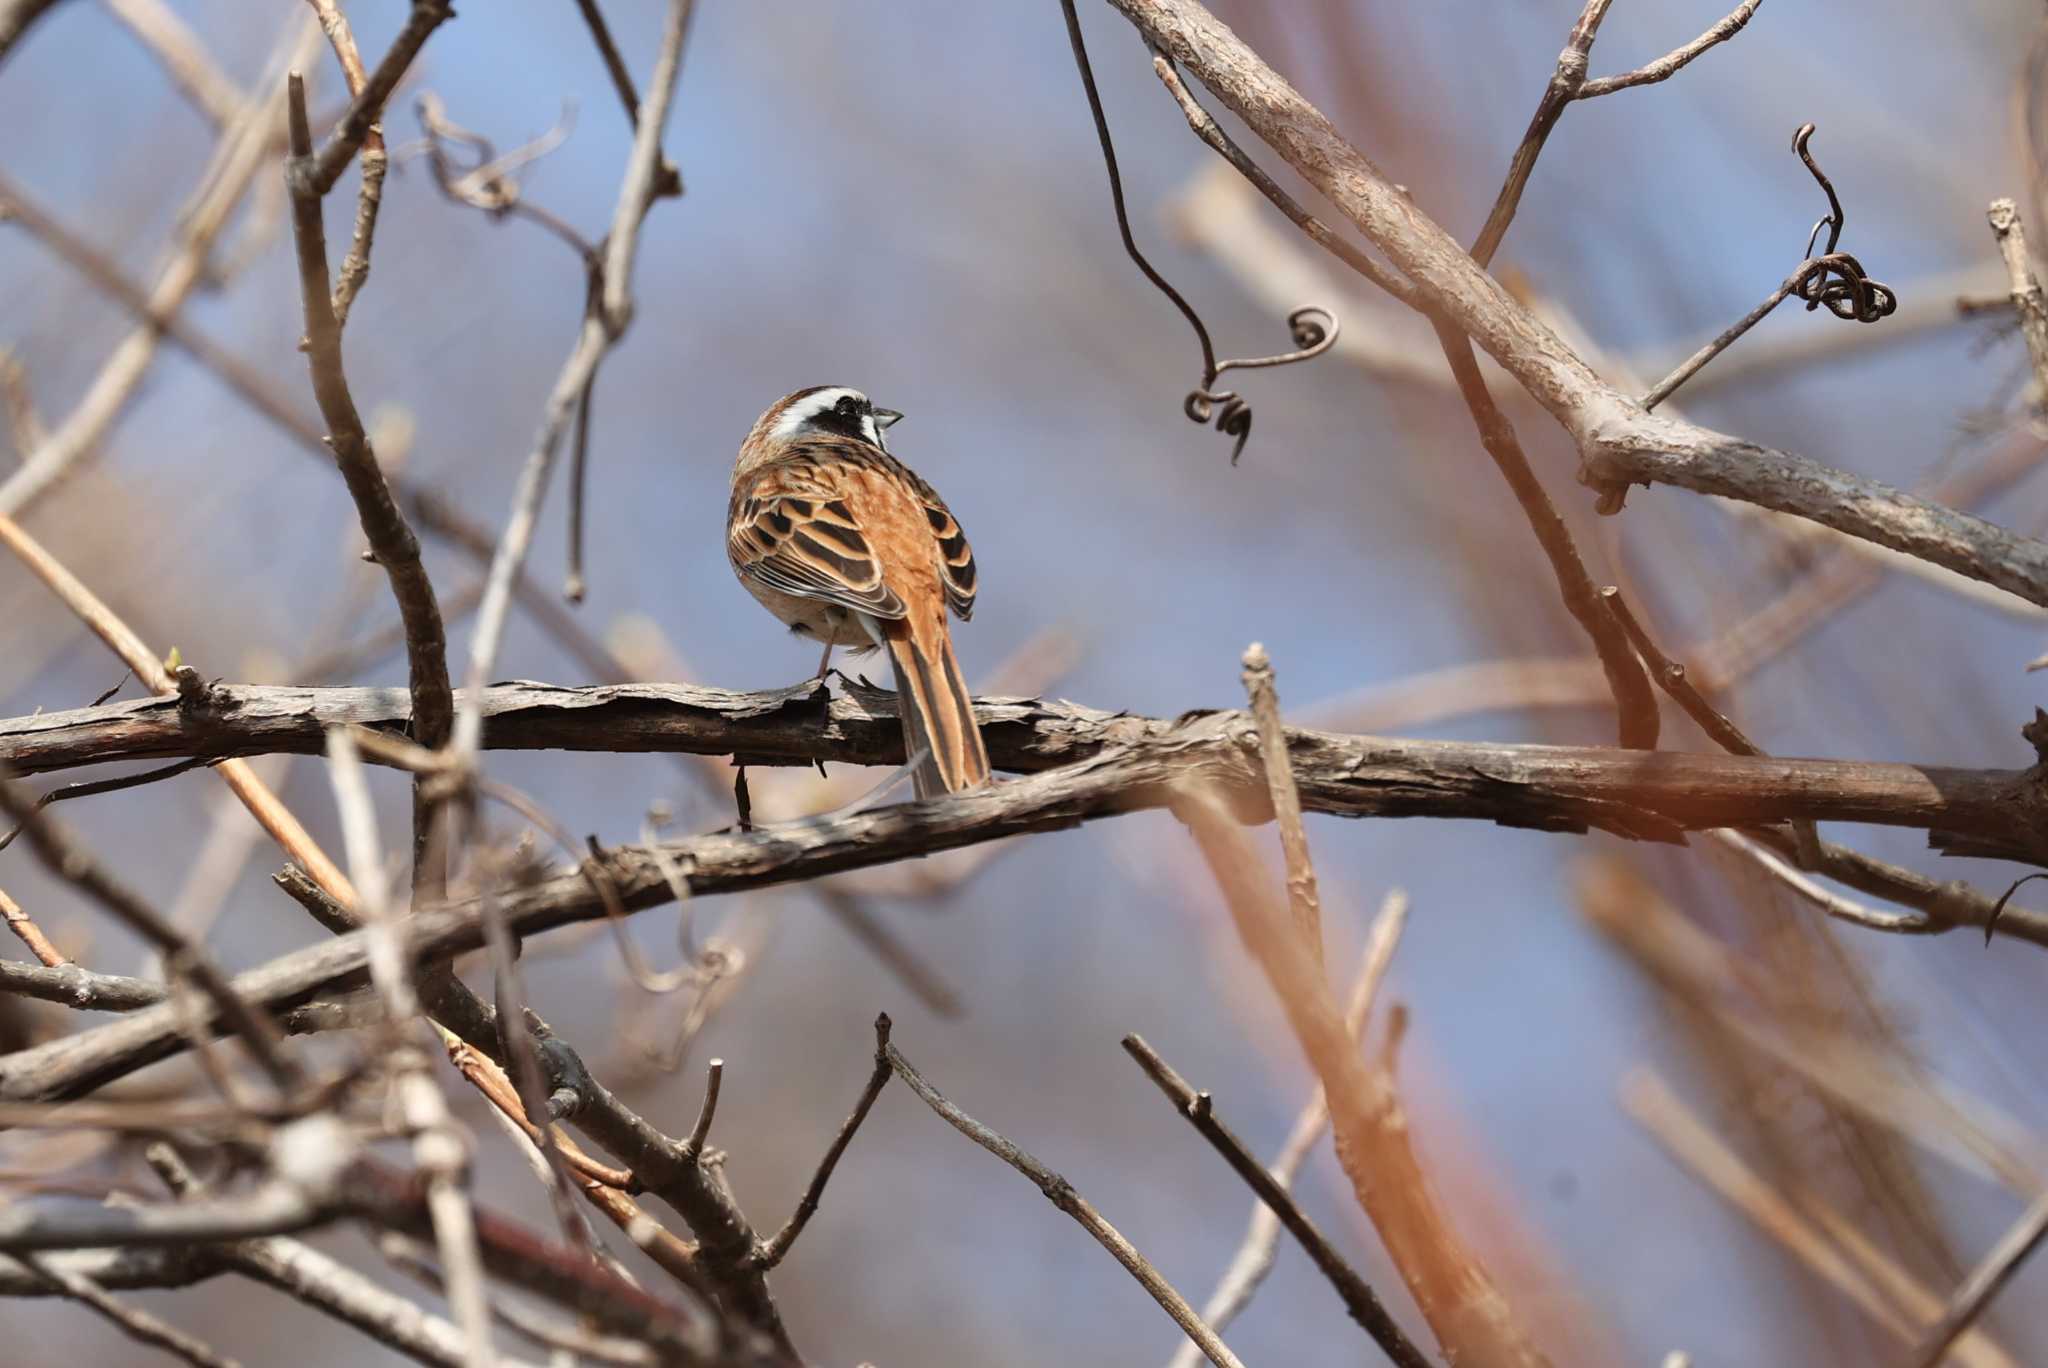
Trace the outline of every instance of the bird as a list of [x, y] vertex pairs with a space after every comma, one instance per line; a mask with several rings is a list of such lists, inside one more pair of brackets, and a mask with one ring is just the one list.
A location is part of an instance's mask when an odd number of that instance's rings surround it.
[[948, 611], [964, 622], [971, 617], [977, 585], [976, 562], [959, 523], [934, 489], [888, 451], [884, 433], [903, 417], [848, 386], [817, 386], [794, 391], [766, 409], [742, 443], [733, 468], [727, 524], [728, 559], [742, 585], [793, 632], [823, 645], [818, 677], [823, 680], [834, 646], [887, 651], [893, 667], [906, 755], [916, 760], [912, 788], [920, 800], [987, 784], [991, 770], [949, 632]]

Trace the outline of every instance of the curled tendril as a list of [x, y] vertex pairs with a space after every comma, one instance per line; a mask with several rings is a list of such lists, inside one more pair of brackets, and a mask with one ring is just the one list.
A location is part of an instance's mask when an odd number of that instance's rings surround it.
[[[1840, 319], [1871, 323], [1893, 314], [1899, 302], [1892, 289], [1868, 277], [1855, 256], [1836, 250], [1847, 218], [1829, 178], [1821, 171], [1808, 147], [1816, 127], [1810, 121], [1796, 129], [1791, 146], [1824, 192], [1829, 204], [1829, 213], [1817, 221], [1809, 235], [1805, 253], [1808, 265], [1794, 293], [1805, 302], [1808, 312], [1823, 306]], [[1817, 257], [1813, 251], [1823, 228], [1829, 230], [1825, 250]]]
[[1207, 425], [1213, 417], [1217, 431], [1235, 440], [1230, 464], [1237, 465], [1250, 433], [1253, 414], [1248, 404], [1232, 390], [1215, 391], [1215, 381], [1224, 371], [1273, 367], [1308, 360], [1327, 352], [1336, 343], [1341, 326], [1334, 314], [1318, 306], [1304, 306], [1290, 314], [1288, 322], [1297, 350], [1267, 357], [1226, 360], [1210, 368], [1201, 387], [1189, 392], [1183, 407], [1188, 418], [1199, 425]]
[[1192, 421], [1206, 426], [1213, 418], [1218, 431], [1235, 439], [1231, 461], [1236, 466], [1249, 436], [1253, 414], [1247, 402], [1233, 391], [1215, 391], [1216, 378], [1228, 370], [1276, 367], [1310, 359], [1327, 352], [1337, 339], [1338, 321], [1330, 310], [1314, 306], [1298, 309], [1288, 317], [1296, 351], [1266, 357], [1217, 361], [1211, 336], [1197, 312], [1142, 254], [1131, 231], [1114, 147], [1085, 46], [1073, 0], [1061, 0], [1075, 62], [1092, 112], [1110, 185], [1114, 210], [1124, 250], [1146, 278], [1176, 306], [1195, 332], [1203, 357], [1203, 381], [1184, 401], [1184, 411]]

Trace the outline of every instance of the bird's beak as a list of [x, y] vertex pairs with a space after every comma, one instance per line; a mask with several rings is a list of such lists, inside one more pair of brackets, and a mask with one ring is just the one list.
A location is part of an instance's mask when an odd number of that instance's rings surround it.
[[875, 407], [872, 411], [872, 418], [877, 428], [885, 431], [904, 417], [901, 412]]

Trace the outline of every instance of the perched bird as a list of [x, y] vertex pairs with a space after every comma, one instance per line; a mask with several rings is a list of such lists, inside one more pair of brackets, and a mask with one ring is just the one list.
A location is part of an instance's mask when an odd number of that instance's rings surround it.
[[728, 557], [742, 585], [793, 631], [825, 646], [818, 673], [823, 676], [834, 646], [887, 650], [893, 664], [907, 756], [924, 756], [913, 773], [919, 799], [986, 783], [990, 766], [948, 631], [948, 609], [965, 621], [971, 616], [976, 586], [975, 559], [957, 522], [933, 488], [887, 451], [883, 433], [903, 415], [873, 406], [864, 394], [846, 387], [812, 387], [787, 395], [763, 413], [740, 448], [733, 472], [728, 517]]

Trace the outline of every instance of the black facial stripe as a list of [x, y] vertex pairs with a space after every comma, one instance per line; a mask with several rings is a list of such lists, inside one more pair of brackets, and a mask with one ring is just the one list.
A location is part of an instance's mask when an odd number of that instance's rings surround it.
[[866, 442], [870, 440], [863, 423], [870, 410], [849, 395], [831, 408], [815, 413], [804, 421], [804, 430], [831, 434]]

